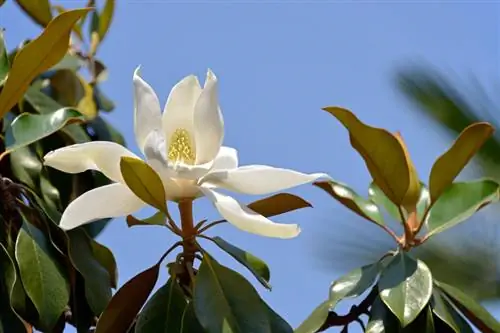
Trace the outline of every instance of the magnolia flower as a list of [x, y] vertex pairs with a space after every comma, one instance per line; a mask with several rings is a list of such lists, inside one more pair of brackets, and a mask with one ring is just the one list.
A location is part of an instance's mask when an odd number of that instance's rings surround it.
[[[187, 198], [194, 199], [205, 196], [212, 202], [224, 219], [244, 231], [269, 237], [290, 238], [297, 236], [301, 229], [296, 225], [275, 223], [250, 209], [233, 198], [217, 190], [224, 189], [244, 194], [261, 195], [286, 189], [316, 180], [326, 174], [305, 174], [290, 170], [261, 165], [238, 166], [238, 157], [236, 149], [223, 146], [224, 124], [218, 101], [217, 77], [208, 69], [204, 87], [201, 87], [196, 76], [192, 75], [185, 77], [173, 87], [169, 95], [162, 115], [158, 98], [153, 89], [140, 77], [138, 66], [133, 75], [135, 109], [134, 126], [136, 141], [148, 164], [157, 172], [163, 183], [167, 200], [176, 201]], [[88, 191], [71, 202], [63, 213], [60, 223], [62, 229], [71, 229], [104, 218], [112, 218], [131, 214], [147, 205], [127, 187], [120, 170], [120, 159], [124, 156], [140, 158], [124, 147], [114, 142], [96, 141], [64, 147], [50, 152], [44, 158], [44, 164], [67, 173], [78, 173], [88, 170], [98, 170], [115, 183]]]

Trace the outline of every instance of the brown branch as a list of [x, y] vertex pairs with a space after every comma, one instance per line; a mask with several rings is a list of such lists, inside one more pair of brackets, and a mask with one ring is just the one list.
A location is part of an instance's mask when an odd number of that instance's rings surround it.
[[330, 312], [325, 322], [316, 332], [321, 332], [325, 331], [329, 328], [337, 326], [342, 326], [347, 327], [351, 323], [357, 321], [361, 315], [365, 314], [369, 314], [369, 309], [375, 300], [378, 293], [376, 285], [372, 289], [366, 298], [357, 305], [353, 305], [348, 313], [344, 315], [339, 315], [334, 312]]

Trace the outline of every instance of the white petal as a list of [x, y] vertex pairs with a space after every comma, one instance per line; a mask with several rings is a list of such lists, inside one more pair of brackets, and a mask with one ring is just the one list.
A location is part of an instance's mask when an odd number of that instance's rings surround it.
[[194, 140], [193, 116], [194, 112], [195, 104], [202, 91], [197, 77], [193, 75], [189, 75], [184, 78], [173, 87], [168, 97], [162, 118], [163, 128], [168, 148], [168, 143], [176, 129], [184, 129], [190, 133], [192, 137], [191, 139]]
[[323, 173], [305, 174], [289, 169], [275, 168], [270, 166], [260, 165], [251, 165], [237, 168], [238, 169], [211, 172], [203, 178], [202, 182], [209, 182], [215, 185], [232, 191], [246, 194], [259, 195], [280, 191], [314, 181], [321, 177], [330, 178], [329, 176]]
[[85, 143], [67, 146], [47, 153], [44, 157], [44, 164], [67, 173], [80, 173], [89, 170], [96, 170], [100, 171], [108, 178], [116, 182], [124, 182], [120, 170], [120, 160], [122, 156], [126, 156], [138, 158], [136, 155], [121, 145], [113, 142], [103, 141], [94, 141]]
[[133, 194], [131, 190], [125, 185], [119, 183], [116, 183], [99, 187], [84, 193], [69, 204], [61, 216], [60, 227], [67, 230], [104, 218], [113, 218], [127, 215], [135, 212], [147, 205]]
[[211, 200], [223, 218], [240, 229], [247, 232], [263, 236], [277, 238], [294, 238], [300, 233], [300, 229], [298, 225], [294, 224], [281, 224], [275, 223], [263, 216], [253, 211], [233, 198], [223, 194], [214, 191], [205, 187], [201, 187], [202, 192]]
[[238, 153], [236, 149], [228, 147], [222, 146], [219, 151], [218, 155], [216, 157], [212, 166], [211, 171], [217, 171], [230, 169], [234, 169], [238, 167]]
[[218, 88], [217, 79], [214, 73], [210, 70], [208, 70], [204, 88], [196, 104], [194, 112], [194, 122], [196, 149], [196, 164], [202, 164], [213, 160], [216, 156], [222, 144], [224, 135], [224, 123], [218, 100]]
[[136, 141], [139, 148], [142, 152], [147, 137], [149, 133], [155, 130], [161, 130], [161, 110], [158, 98], [154, 91], [139, 75], [140, 66], [134, 72], [133, 80], [134, 88], [134, 126]]
[[209, 172], [213, 165], [213, 161], [207, 163], [199, 165], [190, 165], [182, 163], [169, 163], [168, 169], [173, 173], [173, 177], [183, 179], [196, 181], [204, 176]]

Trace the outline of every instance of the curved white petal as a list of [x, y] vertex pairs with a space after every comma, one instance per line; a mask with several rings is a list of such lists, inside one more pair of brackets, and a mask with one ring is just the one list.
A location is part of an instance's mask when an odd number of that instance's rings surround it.
[[176, 129], [183, 129], [190, 133], [191, 137], [191, 140], [194, 140], [194, 134], [193, 115], [196, 102], [202, 91], [197, 77], [193, 75], [190, 75], [185, 77], [173, 87], [168, 97], [164, 110], [162, 118], [162, 125], [167, 144], [167, 148], [172, 135]]
[[215, 185], [232, 191], [246, 194], [259, 195], [280, 191], [314, 181], [321, 177], [330, 178], [329, 176], [323, 173], [305, 174], [289, 169], [275, 168], [270, 166], [260, 165], [250, 165], [241, 167], [231, 170], [224, 170], [211, 172], [203, 178], [203, 182], [209, 182]]
[[96, 170], [100, 171], [108, 178], [116, 182], [124, 182], [120, 170], [120, 160], [122, 156], [126, 156], [138, 158], [136, 155], [121, 145], [113, 142], [103, 141], [94, 141], [85, 143], [72, 145], [55, 150], [48, 153], [44, 156], [44, 164], [67, 173], [80, 173], [89, 170]]
[[253, 211], [233, 198], [217, 192], [205, 187], [201, 187], [201, 190], [212, 202], [223, 218], [240, 229], [247, 232], [268, 237], [288, 239], [287, 238], [295, 238], [301, 231], [299, 226], [295, 224], [281, 224], [275, 223], [263, 216]]
[[196, 147], [196, 164], [202, 164], [213, 160], [216, 156], [222, 144], [224, 135], [224, 123], [218, 100], [218, 89], [217, 78], [211, 70], [208, 70], [204, 88], [196, 103], [194, 111], [194, 132]]
[[182, 163], [169, 163], [169, 170], [173, 173], [173, 177], [183, 179], [192, 180], [196, 180], [196, 181], [204, 176], [209, 172], [213, 165], [213, 161], [207, 163], [199, 165], [190, 165]]
[[161, 130], [161, 110], [158, 98], [152, 87], [145, 82], [139, 75], [140, 65], [134, 72], [133, 78], [134, 90], [134, 128], [137, 145], [142, 152], [143, 150], [145, 142], [149, 133], [155, 130]]
[[211, 171], [219, 171], [223, 170], [234, 169], [238, 167], [238, 153], [236, 149], [228, 147], [222, 146], [219, 151], [218, 155], [216, 157], [212, 166]]
[[67, 230], [104, 218], [113, 218], [127, 215], [135, 212], [147, 205], [132, 193], [133, 192], [125, 185], [119, 183], [115, 183], [105, 186], [99, 187], [84, 193], [69, 204], [62, 215], [60, 223], [61, 228]]

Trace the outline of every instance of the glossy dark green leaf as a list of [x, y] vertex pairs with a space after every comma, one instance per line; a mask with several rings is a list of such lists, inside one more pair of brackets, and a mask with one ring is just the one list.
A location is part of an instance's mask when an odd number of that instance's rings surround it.
[[10, 154], [10, 158], [11, 168], [13, 174], [20, 182], [25, 184], [31, 188], [38, 188], [40, 180], [40, 173], [43, 167], [39, 159], [30, 147], [23, 147]]
[[135, 333], [148, 333], [153, 332], [162, 333], [173, 333], [182, 332], [182, 316], [187, 306], [187, 303], [182, 290], [175, 280], [169, 279], [167, 283], [155, 292], [139, 315], [139, 316], [135, 325]]
[[469, 321], [484, 332], [488, 330], [491, 332], [500, 332], [500, 324], [491, 314], [472, 298], [460, 290], [450, 285], [436, 281], [436, 284], [443, 293], [452, 300], [454, 305], [466, 316]]
[[0, 291], [2, 296], [0, 299], [0, 333], [25, 333], [26, 329], [20, 317], [15, 312], [11, 305], [12, 292], [17, 278], [14, 263], [8, 252], [2, 244], [0, 244], [0, 262], [1, 274], [0, 281]]
[[429, 211], [429, 215], [426, 224], [429, 236], [439, 233], [456, 225], [467, 219], [483, 206], [499, 199], [499, 185], [496, 181], [486, 179], [468, 182], [455, 183], [448, 187], [440, 196]]
[[154, 287], [158, 278], [160, 264], [155, 265], [140, 273], [131, 279], [122, 286], [113, 297], [98, 321], [95, 333], [126, 333], [140, 310], [146, 301]]
[[193, 302], [189, 302], [186, 306], [182, 315], [182, 321], [181, 329], [179, 333], [204, 333], [206, 332], [201, 325], [198, 320], [195, 314]]
[[370, 317], [366, 327], [365, 333], [399, 333], [400, 329], [399, 323], [397, 319], [385, 305], [378, 296], [372, 305], [370, 309]]
[[380, 267], [379, 262], [373, 264], [364, 266], [353, 270], [347, 274], [341, 277], [332, 283], [329, 296], [330, 300], [334, 302], [334, 304], [345, 298], [357, 297], [364, 293], [375, 281], [378, 276]]
[[42, 328], [46, 330], [52, 329], [58, 320], [69, 300], [69, 284], [63, 272], [56, 259], [48, 239], [44, 235], [40, 230], [25, 222], [19, 232], [16, 244], [16, 260], [18, 264], [23, 285], [26, 291], [36, 308], [40, 316], [39, 321]]
[[262, 300], [263, 305], [266, 309], [268, 314], [272, 333], [292, 333], [294, 332], [292, 327], [278, 314], [267, 304], [263, 301]]
[[2, 29], [0, 29], [0, 86], [2, 85], [9, 71], [9, 67], [10, 67], [5, 45], [4, 36]]
[[420, 313], [428, 303], [432, 294], [432, 276], [430, 271], [426, 265], [420, 260], [415, 260], [405, 253], [400, 251], [390, 262], [386, 268], [382, 271], [378, 286], [381, 299], [400, 321], [402, 327], [405, 327], [417, 318]]
[[153, 215], [147, 218], [143, 219], [138, 219], [131, 215], [126, 216], [126, 220], [128, 227], [139, 226], [151, 225], [164, 226], [166, 225], [166, 215], [162, 212], [158, 211]]
[[117, 288], [118, 278], [118, 273], [116, 261], [114, 256], [110, 249], [103, 245], [92, 239], [90, 240], [94, 256], [99, 262], [107, 271], [110, 278], [110, 284], [112, 288]]
[[74, 280], [72, 286], [72, 296], [70, 300], [70, 304], [72, 316], [73, 323], [78, 333], [89, 333], [90, 327], [94, 326], [95, 320], [95, 315], [89, 305], [86, 297], [85, 286], [85, 280], [83, 276], [79, 273], [75, 271]]
[[[432, 311], [428, 305], [424, 310], [422, 310], [416, 319], [412, 323], [405, 327], [400, 329], [400, 333], [436, 333], [435, 328], [433, 315]], [[437, 333], [443, 333], [442, 331]]]
[[75, 229], [67, 232], [69, 239], [69, 255], [75, 267], [85, 279], [85, 295], [91, 308], [95, 315], [99, 315], [103, 312], [112, 296], [111, 287], [111, 280], [108, 272], [94, 256], [93, 249], [90, 240], [83, 230], [79, 229]]
[[433, 291], [432, 299], [433, 311], [436, 316], [442, 321], [448, 325], [453, 331], [457, 333], [461, 333], [457, 324], [455, 321], [453, 316], [450, 310], [450, 306], [445, 299], [441, 296], [441, 292], [435, 288]]
[[[270, 333], [271, 329], [268, 315], [257, 292], [251, 284], [241, 275], [226, 267], [221, 265], [211, 257], [205, 253], [196, 278], [193, 301], [196, 315], [203, 327], [210, 333], [251, 333], [255, 332], [264, 333]], [[252, 317], [252, 321], [247, 319]]]
[[230, 255], [241, 264], [247, 268], [257, 279], [265, 288], [272, 289], [269, 283], [270, 277], [270, 272], [269, 268], [265, 262], [259, 258], [231, 244], [220, 237], [217, 236], [212, 238], [215, 244], [219, 246], [223, 250]]
[[318, 331], [322, 326], [325, 322], [331, 309], [335, 306], [336, 302], [329, 299], [325, 301], [315, 308], [311, 314], [295, 329], [294, 333], [314, 333]]
[[346, 185], [335, 181], [322, 181], [320, 182], [315, 182], [314, 185], [322, 189], [333, 197], [338, 201], [351, 210], [361, 216], [379, 225], [383, 225], [384, 223], [382, 215], [375, 203], [360, 196], [353, 190]]

